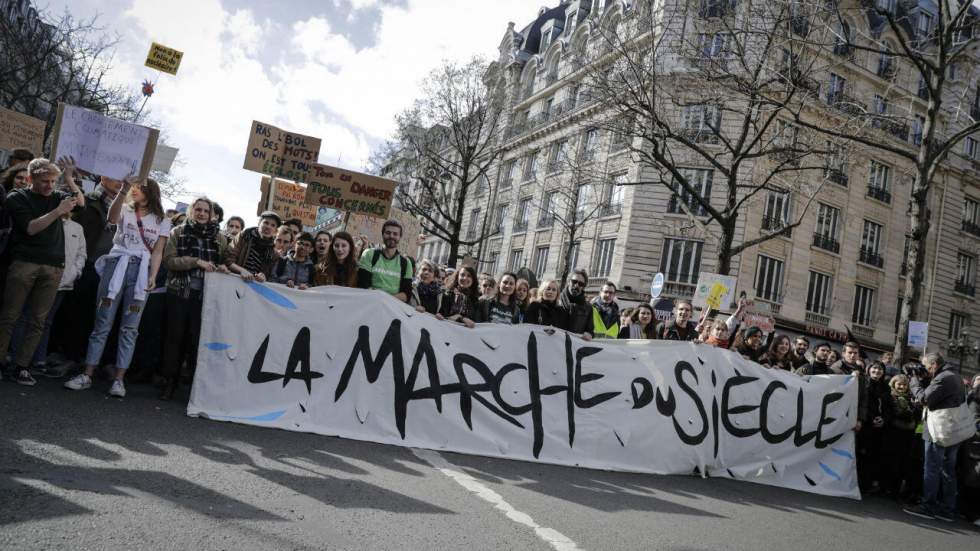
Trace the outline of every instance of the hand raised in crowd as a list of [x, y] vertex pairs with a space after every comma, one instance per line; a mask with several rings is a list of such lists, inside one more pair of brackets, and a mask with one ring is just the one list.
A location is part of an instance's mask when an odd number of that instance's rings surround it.
[[200, 259], [198, 259], [196, 263], [198, 267], [206, 272], [213, 272], [218, 269], [214, 263]]
[[289, 280], [286, 282], [286, 286], [290, 288], [294, 288], [295, 286], [295, 284], [293, 280]]
[[66, 181], [73, 181], [77, 171], [76, 160], [71, 156], [63, 156], [58, 159], [56, 163], [61, 170]]
[[138, 179], [135, 174], [131, 174], [122, 179], [122, 188], [120, 191], [121, 194], [125, 195], [134, 184], [138, 183]]

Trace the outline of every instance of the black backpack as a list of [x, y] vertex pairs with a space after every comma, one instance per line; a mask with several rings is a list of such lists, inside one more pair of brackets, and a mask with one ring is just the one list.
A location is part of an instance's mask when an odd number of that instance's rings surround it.
[[[406, 273], [409, 264], [408, 259], [399, 252], [395, 252], [400, 256], [401, 275], [401, 279], [406, 279]], [[373, 256], [372, 256], [370, 265], [372, 269], [379, 261], [382, 255], [383, 251], [381, 248], [374, 248], [372, 251]], [[411, 275], [407, 276], [411, 278]]]

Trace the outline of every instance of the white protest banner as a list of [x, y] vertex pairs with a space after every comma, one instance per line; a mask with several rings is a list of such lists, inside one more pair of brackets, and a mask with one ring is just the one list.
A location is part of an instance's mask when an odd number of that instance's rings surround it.
[[16, 148], [30, 148], [33, 153], [38, 156], [43, 156], [43, 140], [46, 123], [42, 120], [8, 109], [0, 108], [0, 149], [10, 151]]
[[155, 150], [151, 170], [165, 173], [169, 173], [178, 152], [178, 148], [171, 147], [163, 144], [158, 144]]
[[701, 272], [699, 276], [693, 300], [694, 307], [718, 309], [727, 307], [735, 300], [736, 284], [736, 277], [704, 272]]
[[150, 169], [159, 134], [158, 130], [111, 118], [94, 111], [65, 104], [60, 104], [53, 134], [52, 158], [56, 159], [66, 155], [74, 157], [78, 167], [91, 173], [121, 180], [131, 174], [145, 178]]
[[271, 176], [281, 177], [297, 182], [306, 182], [318, 157], [321, 144], [321, 139], [283, 130], [277, 127], [257, 121], [253, 121], [249, 137], [243, 168]]
[[572, 466], [645, 473], [689, 475], [696, 470], [709, 476], [756, 482], [828, 495], [858, 498], [853, 429], [857, 412], [857, 378], [829, 375], [804, 378], [779, 370], [766, 369], [727, 350], [680, 341], [585, 341], [559, 330], [532, 325], [507, 326], [482, 323], [474, 329], [435, 319], [378, 291], [328, 286], [301, 291], [274, 284], [247, 283], [234, 276], [209, 273], [206, 280], [198, 362], [188, 412], [192, 416], [398, 445]]
[[923, 350], [924, 350], [928, 341], [928, 322], [916, 321], [909, 321], [909, 325], [907, 341], [907, 346]]

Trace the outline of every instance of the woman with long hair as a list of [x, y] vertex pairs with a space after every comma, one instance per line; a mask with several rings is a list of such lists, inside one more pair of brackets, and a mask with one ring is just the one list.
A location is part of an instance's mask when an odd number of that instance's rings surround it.
[[16, 189], [21, 189], [29, 186], [28, 177], [28, 163], [23, 163], [11, 167], [4, 171], [0, 177], [0, 182], [3, 186], [5, 194]]
[[111, 250], [96, 261], [96, 270], [100, 275], [95, 325], [90, 336], [86, 355], [84, 372], [65, 383], [65, 387], [74, 390], [91, 388], [91, 378], [101, 358], [118, 310], [122, 307], [115, 375], [109, 394], [121, 398], [126, 394], [123, 379], [131, 361], [148, 292], [152, 290], [161, 264], [163, 252], [171, 230], [171, 221], [165, 217], [160, 197], [160, 190], [156, 180], [148, 179], [141, 182], [127, 178], [109, 208], [107, 222], [117, 226]]
[[325, 261], [327, 255], [332, 241], [332, 235], [328, 232], [324, 230], [319, 230], [314, 237], [314, 250], [312, 256], [312, 260], [315, 265]]
[[523, 323], [526, 312], [530, 302], [530, 284], [528, 280], [522, 278], [517, 280], [514, 294], [518, 308], [518, 323]]
[[515, 294], [517, 275], [511, 272], [505, 272], [500, 277], [498, 290], [495, 296], [488, 298], [484, 297], [481, 302], [483, 322], [506, 324], [510, 325], [517, 324], [519, 319], [519, 308]]
[[355, 254], [355, 242], [353, 237], [345, 231], [340, 231], [334, 235], [330, 246], [325, 256], [316, 266], [315, 285], [337, 285], [347, 287], [357, 287], [357, 260]]
[[558, 305], [559, 289], [559, 283], [554, 279], [546, 279], [541, 282], [539, 289], [539, 300], [533, 302], [529, 305], [524, 317], [523, 323], [533, 324], [547, 326], [562, 326], [560, 319], [562, 312]]
[[418, 274], [413, 282], [412, 293], [409, 299], [409, 304], [415, 307], [420, 312], [435, 314], [441, 310], [441, 302], [443, 298], [443, 289], [441, 280], [437, 277], [438, 269], [430, 260], [421, 260], [418, 266]]
[[173, 229], [166, 245], [163, 260], [168, 271], [166, 300], [167, 308], [167, 328], [165, 340], [163, 371], [168, 381], [160, 399], [171, 400], [179, 387], [181, 367], [185, 359], [192, 370], [196, 364], [196, 356], [201, 325], [205, 273], [213, 272], [228, 273], [225, 263], [228, 252], [228, 240], [212, 217], [213, 202], [205, 197], [199, 197], [193, 201], [190, 207], [190, 215], [186, 223]]
[[642, 303], [633, 309], [630, 319], [629, 325], [621, 328], [618, 337], [620, 339], [656, 339], [655, 322], [655, 314], [653, 308], [648, 304]]
[[465, 266], [460, 268], [453, 274], [444, 294], [439, 312], [435, 314], [437, 318], [462, 323], [471, 329], [476, 323], [482, 321], [476, 271], [471, 267]]
[[790, 339], [786, 334], [780, 334], [775, 336], [767, 351], [758, 359], [759, 363], [767, 367], [782, 369], [788, 371], [792, 371], [792, 355], [791, 353], [792, 347]]

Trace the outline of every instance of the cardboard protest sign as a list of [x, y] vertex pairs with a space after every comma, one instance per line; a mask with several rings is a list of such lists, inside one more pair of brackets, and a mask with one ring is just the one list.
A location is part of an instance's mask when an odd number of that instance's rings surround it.
[[923, 350], [924, 350], [928, 341], [928, 322], [916, 321], [909, 321], [909, 325], [907, 341], [907, 346]]
[[694, 307], [718, 309], [726, 307], [734, 301], [736, 289], [736, 278], [733, 276], [726, 276], [712, 273], [702, 272], [699, 277], [693, 300]]
[[78, 168], [99, 175], [121, 180], [129, 175], [145, 178], [150, 170], [159, 134], [158, 130], [112, 118], [91, 110], [60, 103], [57, 118], [53, 133], [52, 158], [56, 159], [68, 155], [74, 157]]
[[46, 125], [45, 121], [4, 108], [0, 108], [0, 148], [8, 151], [18, 148], [29, 148], [37, 156], [43, 156], [43, 141]]
[[208, 419], [404, 446], [584, 468], [688, 476], [696, 469], [710, 485], [717, 478], [766, 484], [820, 494], [858, 499], [855, 442], [859, 379], [842, 376], [801, 377], [779, 369], [768, 369], [729, 350], [685, 342], [658, 340], [583, 340], [575, 334], [535, 325], [479, 324], [473, 329], [415, 313], [413, 308], [378, 291], [327, 285], [303, 291], [276, 284], [246, 283], [234, 275], [206, 274], [198, 362], [187, 414]]
[[[305, 204], [306, 187], [299, 184], [277, 179], [272, 198], [271, 209], [281, 216], [284, 220], [294, 218], [298, 218], [304, 226], [315, 226], [319, 210], [316, 206]], [[266, 201], [259, 204], [260, 210], [266, 210], [265, 206], [269, 204], [268, 199], [271, 187], [271, 177], [263, 177], [261, 181], [262, 196]]]
[[[416, 256], [419, 245], [419, 239], [422, 229], [420, 223], [410, 214], [396, 207], [391, 207], [388, 218], [398, 220], [403, 229], [402, 237], [398, 249], [405, 254]], [[381, 229], [386, 218], [380, 218], [373, 216], [358, 214], [350, 214], [347, 218], [346, 231], [356, 238], [362, 235], [366, 235], [370, 243], [379, 243], [381, 239]], [[340, 223], [337, 227], [333, 232], [340, 229]]]
[[376, 217], [384, 219], [388, 217], [397, 183], [392, 180], [326, 165], [313, 164], [310, 177], [307, 181], [307, 191], [306, 202], [339, 210]]
[[264, 123], [253, 121], [251, 129], [243, 168], [249, 170], [272, 176], [280, 177], [300, 183], [308, 181], [313, 166], [318, 159], [321, 143], [321, 139], [286, 131]]
[[145, 62], [145, 66], [165, 72], [175, 76], [182, 60], [183, 52], [164, 46], [153, 41]]
[[765, 333], [772, 333], [775, 329], [775, 321], [771, 314], [771, 308], [768, 303], [757, 301], [748, 301], [744, 313], [743, 323], [748, 327], [757, 327]]
[[178, 148], [174, 148], [162, 144], [158, 144], [155, 151], [151, 167], [151, 171], [157, 171], [165, 173], [169, 173], [178, 152]]

